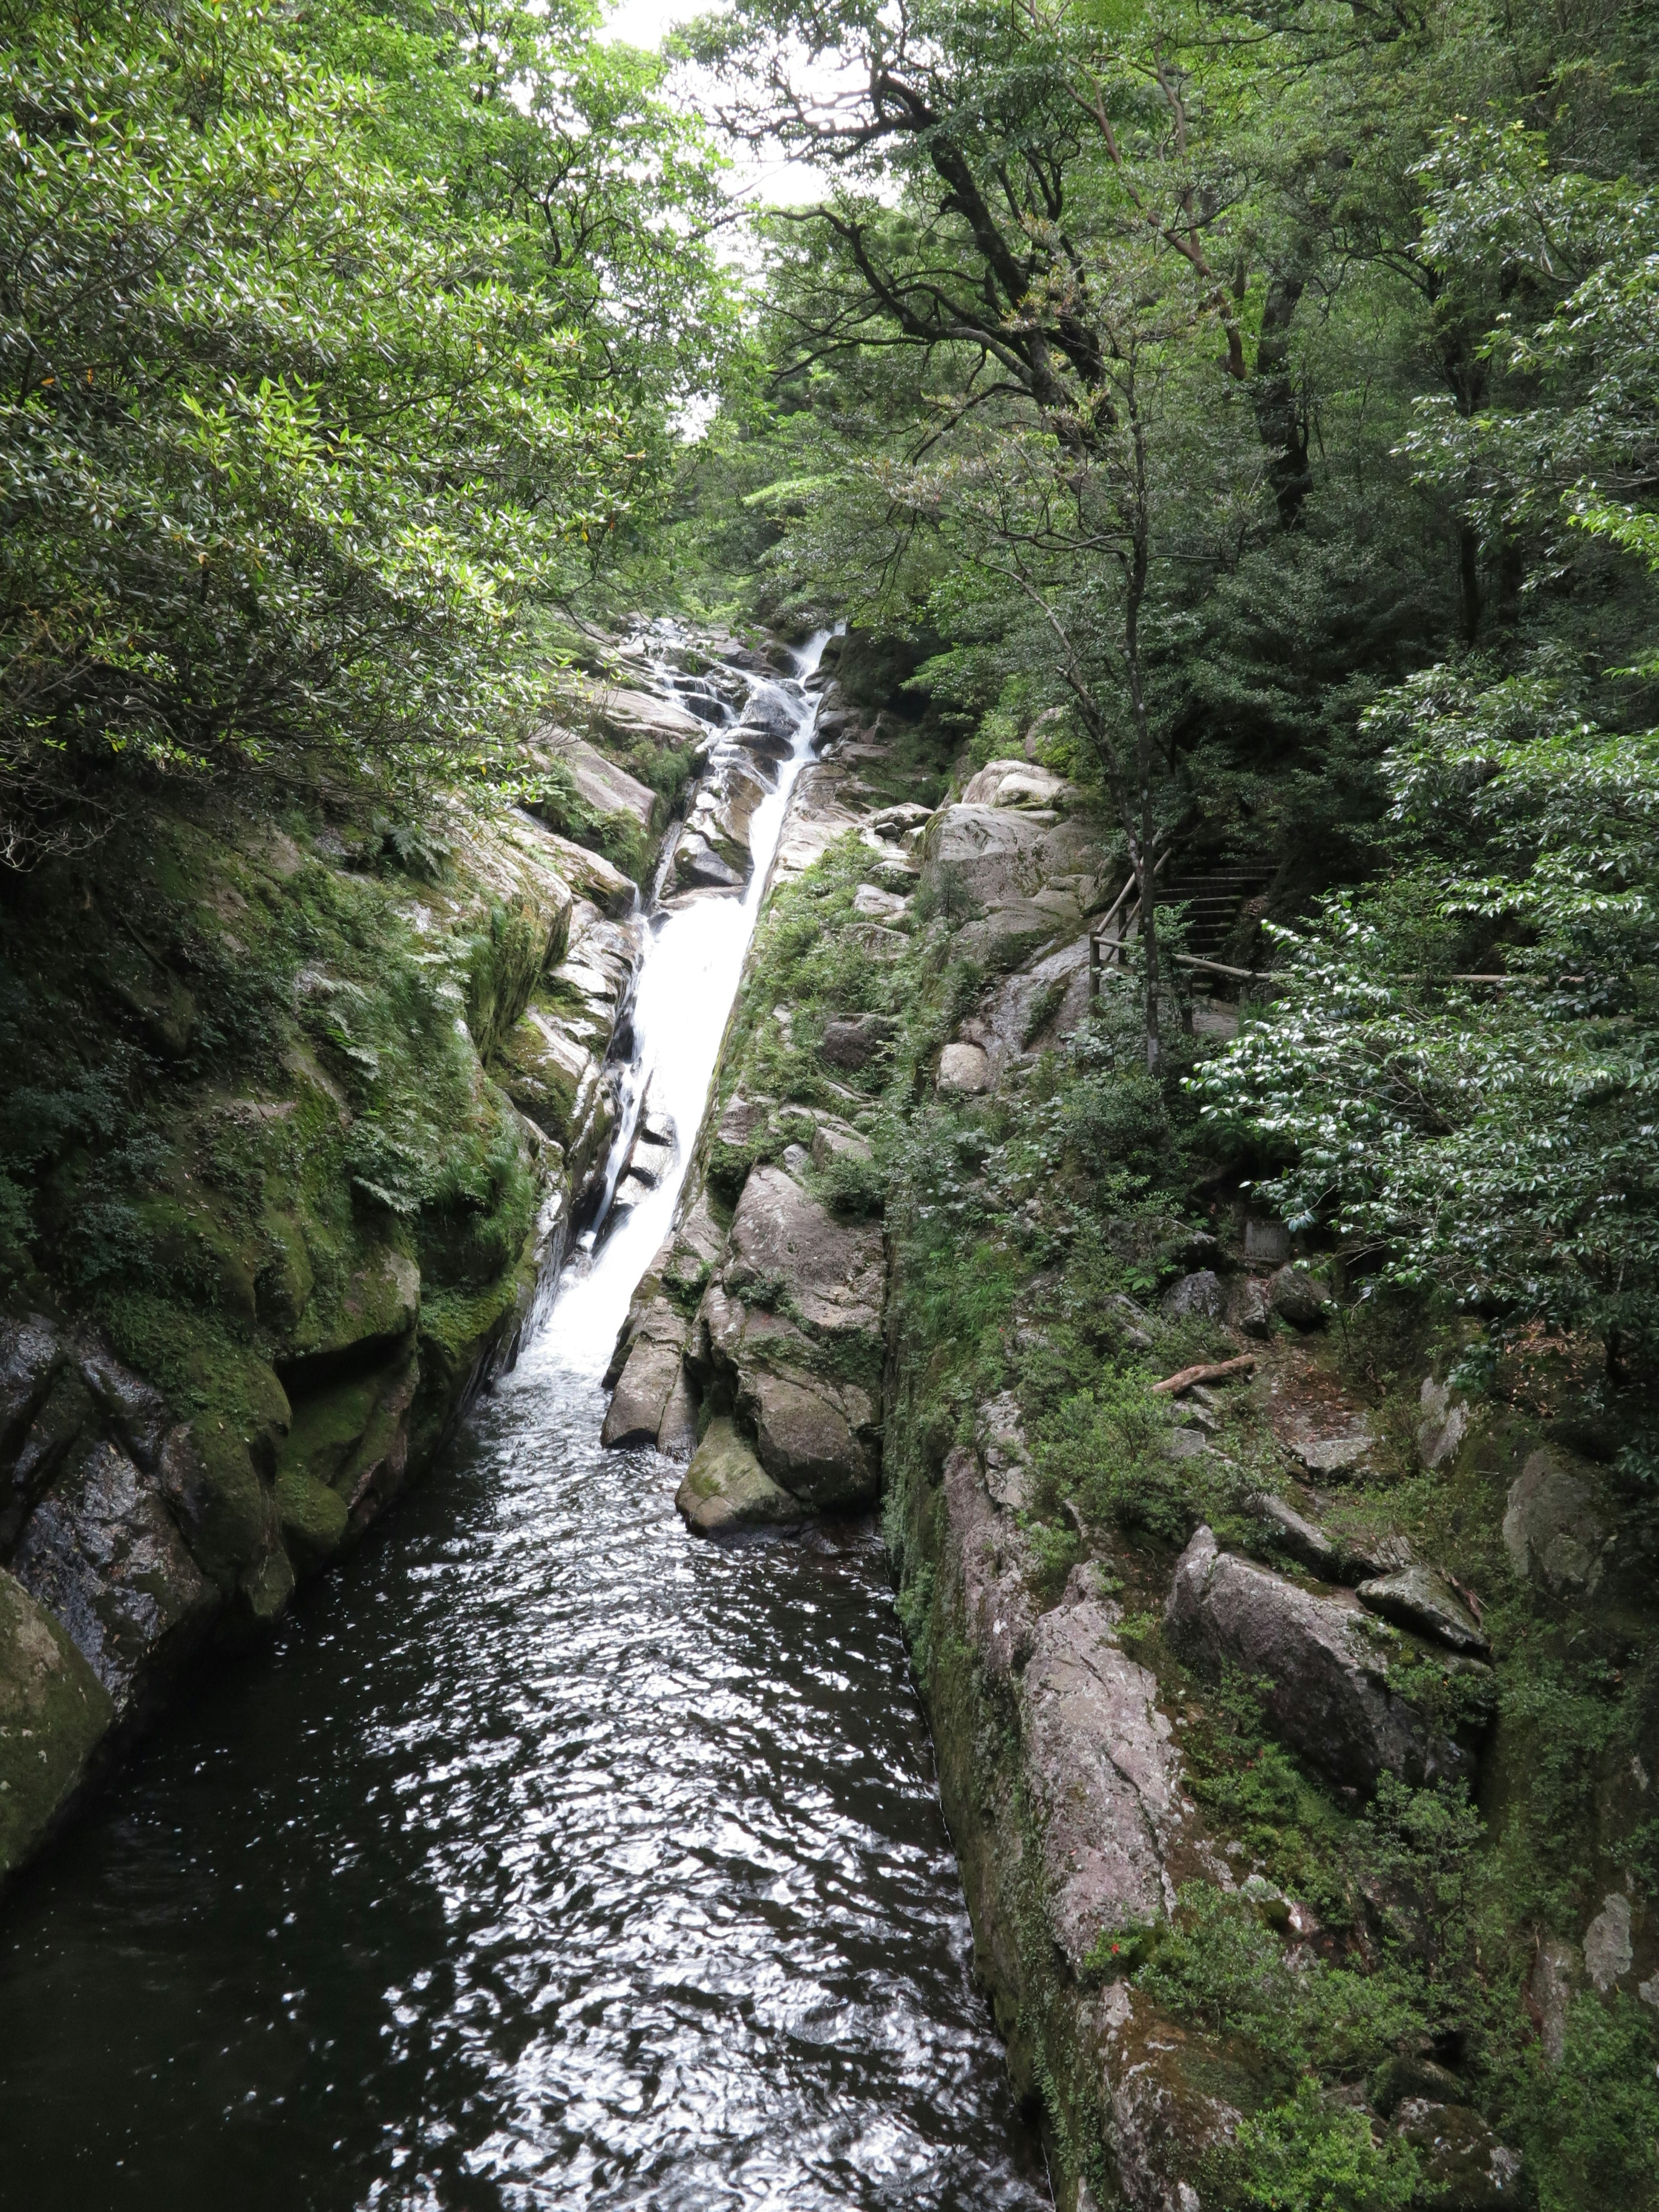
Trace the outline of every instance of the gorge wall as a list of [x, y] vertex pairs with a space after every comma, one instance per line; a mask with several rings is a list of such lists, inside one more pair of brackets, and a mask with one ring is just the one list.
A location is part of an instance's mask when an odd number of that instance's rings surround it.
[[[1469, 1328], [1356, 1302], [1359, 1287], [1253, 1206], [1243, 1173], [1182, 1123], [1181, 1073], [1237, 1026], [1237, 1005], [1193, 991], [1165, 1081], [1146, 1076], [1133, 990], [1109, 970], [1091, 998], [1088, 935], [1121, 879], [1100, 818], [1040, 757], [963, 763], [899, 696], [860, 689], [857, 663], [823, 697], [824, 759], [799, 784], [676, 1227], [641, 1287], [612, 1364], [609, 1442], [652, 1442], [688, 1462], [678, 1504], [693, 1530], [725, 1538], [878, 1498], [974, 1923], [976, 1959], [1021, 2088], [1042, 2112], [1060, 2203], [1191, 2212], [1200, 2203], [1566, 2203], [1610, 2100], [1633, 2090], [1659, 1995], [1659, 1928], [1641, 1864], [1655, 1744], [1650, 1522], [1614, 1468], [1621, 1427], [1564, 1348], [1544, 1344], [1475, 1384], [1457, 1366]], [[1194, 857], [1200, 879], [1242, 876], [1224, 855]], [[1255, 916], [1240, 911], [1229, 959], [1247, 958]], [[1312, 2194], [1337, 2170], [1352, 2197]]]
[[506, 1360], [577, 1224], [605, 1202], [625, 1095], [627, 1025], [643, 939], [640, 898], [680, 793], [696, 784], [695, 823], [729, 810], [737, 773], [711, 724], [757, 686], [755, 674], [701, 654], [695, 676], [635, 651], [580, 684], [526, 751], [524, 775], [541, 810], [436, 808], [404, 824], [325, 808], [250, 811], [152, 797], [100, 845], [8, 884], [3, 936], [4, 1303], [0, 1321], [0, 1880], [35, 1854], [156, 1708], [179, 1670], [204, 1646], [257, 1638], [427, 1464], [470, 1395]]

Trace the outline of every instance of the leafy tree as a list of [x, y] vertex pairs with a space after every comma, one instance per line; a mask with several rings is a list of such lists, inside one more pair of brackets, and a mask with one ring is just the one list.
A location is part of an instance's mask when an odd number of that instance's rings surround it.
[[[460, 131], [459, 71], [386, 19], [334, 10], [322, 24], [336, 46], [374, 47], [393, 87], [330, 66], [249, 0], [161, 11], [33, 7], [17, 15], [0, 68], [9, 129], [0, 156], [0, 258], [8, 306], [0, 340], [8, 397], [0, 415], [0, 749], [3, 849], [14, 863], [93, 833], [118, 801], [118, 775], [255, 769], [293, 781], [467, 773], [509, 740], [541, 689], [533, 612], [583, 583], [600, 549], [666, 473], [665, 416], [723, 314], [719, 286], [683, 257], [686, 309], [659, 344], [617, 345], [606, 283], [625, 261], [639, 289], [666, 283], [667, 248], [611, 200], [617, 164], [587, 157], [584, 191], [564, 196], [555, 131], [506, 96], [532, 65], [550, 82], [558, 57], [524, 10], [500, 14], [516, 42], [497, 49], [486, 31], [465, 50], [493, 56], [489, 83], [466, 82], [480, 120]], [[406, 157], [409, 106], [434, 89], [434, 152], [457, 160], [454, 173]], [[696, 160], [679, 125], [660, 134], [659, 177], [680, 191]], [[629, 64], [645, 154], [656, 109]], [[533, 145], [545, 206], [527, 204]]]

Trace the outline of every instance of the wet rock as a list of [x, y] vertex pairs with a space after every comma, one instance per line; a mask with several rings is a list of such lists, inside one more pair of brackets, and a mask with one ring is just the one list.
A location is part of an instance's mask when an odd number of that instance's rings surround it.
[[[1468, 1777], [1474, 1766], [1470, 1754], [1389, 1687], [1390, 1658], [1407, 1658], [1414, 1649], [1403, 1637], [1391, 1653], [1385, 1639], [1400, 1632], [1381, 1628], [1347, 1591], [1312, 1592], [1254, 1563], [1221, 1551], [1207, 1527], [1197, 1531], [1177, 1565], [1164, 1616], [1173, 1641], [1204, 1662], [1236, 1666], [1261, 1686], [1263, 1709], [1275, 1734], [1337, 1784], [1373, 1792], [1382, 1772], [1391, 1771], [1414, 1784]], [[1443, 1667], [1474, 1667], [1478, 1662], [1446, 1658]]]
[[1162, 1917], [1176, 1901], [1170, 1861], [1197, 1814], [1180, 1784], [1180, 1760], [1170, 1742], [1171, 1725], [1156, 1706], [1157, 1678], [1123, 1653], [1115, 1634], [1115, 1611], [1096, 1597], [1079, 1596], [1041, 1617], [1020, 1686], [1021, 1717], [1028, 1774], [1042, 1816], [1042, 1845], [1049, 1916], [1056, 1940], [1075, 1974], [1103, 1930]]
[[697, 1443], [698, 1403], [689, 1376], [683, 1364], [664, 1407], [657, 1438], [657, 1449], [665, 1457], [686, 1462], [694, 1455]]
[[1454, 1396], [1448, 1384], [1431, 1376], [1424, 1379], [1420, 1394], [1422, 1417], [1417, 1430], [1418, 1450], [1425, 1468], [1436, 1469], [1455, 1455], [1468, 1428], [1468, 1406]]
[[1502, 2145], [1478, 2114], [1468, 2107], [1413, 2098], [1404, 2100], [1396, 2112], [1394, 2132], [1416, 2151], [1421, 2162], [1419, 2203], [1434, 2212], [1495, 2212], [1518, 2201], [1522, 2162], [1518, 2154]]
[[1356, 1593], [1363, 1605], [1380, 1616], [1454, 1650], [1486, 1657], [1491, 1649], [1472, 1613], [1446, 1577], [1433, 1568], [1413, 1564], [1387, 1575], [1361, 1582]]
[[0, 1881], [33, 1854], [64, 1813], [88, 1774], [96, 1752], [115, 1715], [110, 1696], [66, 1631], [14, 1576], [0, 1569]]
[[95, 1331], [85, 1327], [76, 1333], [72, 1348], [80, 1373], [96, 1403], [132, 1457], [146, 1473], [154, 1473], [173, 1416], [165, 1399], [155, 1387], [122, 1365]]
[[1178, 1319], [1196, 1316], [1218, 1320], [1224, 1309], [1224, 1297], [1220, 1279], [1212, 1269], [1206, 1267], [1195, 1270], [1179, 1279], [1165, 1293], [1162, 1301], [1163, 1310], [1169, 1317]]
[[0, 1465], [16, 1452], [64, 1356], [56, 1329], [43, 1316], [31, 1316], [0, 1325]]
[[1222, 1316], [1229, 1326], [1252, 1338], [1263, 1339], [1270, 1334], [1274, 1312], [1265, 1285], [1256, 1278], [1246, 1275], [1233, 1278], [1227, 1285]]
[[208, 1624], [219, 1607], [218, 1595], [195, 1564], [162, 1500], [129, 1457], [110, 1441], [88, 1444], [59, 1475], [29, 1518], [11, 1564], [18, 1583], [61, 1623], [109, 1696], [117, 1715], [125, 1712]]
[[1593, 1592], [1601, 1578], [1608, 1532], [1590, 1486], [1550, 1448], [1542, 1448], [1531, 1454], [1508, 1493], [1502, 1536], [1515, 1572], [1519, 1578], [1538, 1580], [1556, 1595]]
[[664, 1298], [653, 1301], [631, 1324], [631, 1344], [601, 1430], [601, 1444], [608, 1449], [657, 1443], [671, 1401], [681, 1378], [681, 1357], [690, 1334], [688, 1321]]
[[960, 1096], [979, 1095], [989, 1089], [991, 1079], [989, 1060], [982, 1047], [974, 1043], [953, 1042], [945, 1045], [941, 1054], [937, 1077], [937, 1087], [940, 1093]]
[[753, 1449], [729, 1418], [713, 1420], [676, 1494], [676, 1507], [695, 1533], [713, 1535], [744, 1528], [786, 1525], [801, 1521], [805, 1510], [799, 1501], [771, 1480], [762, 1467]]
[[70, 1453], [100, 1426], [97, 1407], [76, 1365], [55, 1358], [47, 1368], [44, 1396], [19, 1395], [21, 1435], [15, 1436], [0, 1486], [0, 1553], [9, 1554], [27, 1516]]
[[1329, 1291], [1304, 1268], [1286, 1264], [1267, 1279], [1267, 1293], [1273, 1311], [1293, 1327], [1304, 1331], [1323, 1324], [1332, 1302]]
[[744, 873], [719, 854], [704, 836], [689, 829], [683, 833], [676, 848], [673, 867], [676, 884], [683, 890], [740, 889], [744, 880]]

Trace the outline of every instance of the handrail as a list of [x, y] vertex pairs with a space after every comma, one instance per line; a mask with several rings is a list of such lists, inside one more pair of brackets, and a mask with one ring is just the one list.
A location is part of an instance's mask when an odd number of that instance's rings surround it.
[[[1103, 942], [1113, 942], [1121, 946], [1126, 941], [1124, 933], [1130, 923], [1139, 919], [1138, 878], [1133, 867], [1128, 878], [1111, 907], [1091, 932], [1091, 970], [1097, 970], [1103, 964], [1097, 950]], [[1115, 938], [1108, 939], [1107, 931], [1131, 893], [1137, 893], [1137, 902], [1133, 911], [1126, 915]], [[1151, 872], [1154, 882], [1177, 848], [1177, 841], [1173, 839], [1154, 859]]]

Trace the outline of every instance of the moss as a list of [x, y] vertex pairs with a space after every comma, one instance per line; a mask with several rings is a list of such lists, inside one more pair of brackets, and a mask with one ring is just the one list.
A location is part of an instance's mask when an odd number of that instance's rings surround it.
[[219, 1321], [146, 1290], [100, 1300], [98, 1311], [118, 1357], [156, 1384], [179, 1414], [222, 1425], [247, 1448], [271, 1453], [289, 1425], [291, 1408], [272, 1365]]
[[0, 1881], [33, 1853], [80, 1788], [113, 1717], [111, 1699], [65, 1632], [11, 1575], [0, 1569]]
[[346, 1502], [324, 1483], [297, 1468], [288, 1468], [278, 1474], [275, 1493], [282, 1539], [297, 1563], [313, 1570], [330, 1559], [343, 1545], [349, 1528]]
[[301, 1476], [322, 1486], [333, 1485], [370, 1425], [383, 1385], [377, 1375], [352, 1379], [305, 1398], [295, 1406], [293, 1424], [282, 1450], [277, 1476], [279, 1485], [285, 1477]]

